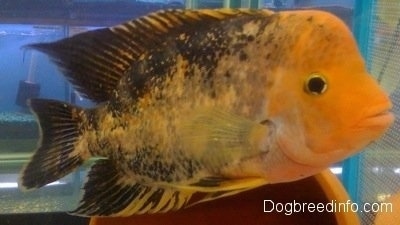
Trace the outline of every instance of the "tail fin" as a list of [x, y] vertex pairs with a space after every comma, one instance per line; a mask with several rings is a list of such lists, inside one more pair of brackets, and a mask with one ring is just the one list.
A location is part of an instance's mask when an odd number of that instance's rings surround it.
[[19, 187], [24, 190], [29, 189], [38, 188], [57, 180], [71, 172], [85, 161], [89, 156], [88, 152], [75, 148], [76, 144], [79, 140], [79, 138], [82, 133], [82, 126], [85, 114], [83, 109], [61, 102], [53, 100], [37, 99], [31, 99], [28, 103], [32, 111], [36, 116], [39, 124], [41, 136], [38, 145], [39, 146], [34, 153], [30, 161], [23, 169], [20, 176]]

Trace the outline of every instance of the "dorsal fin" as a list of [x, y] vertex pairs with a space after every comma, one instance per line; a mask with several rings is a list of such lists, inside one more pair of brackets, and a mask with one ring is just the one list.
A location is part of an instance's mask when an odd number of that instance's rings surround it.
[[26, 47], [35, 49], [47, 54], [59, 67], [68, 80], [73, 84], [76, 89], [86, 97], [96, 102], [108, 101], [112, 96], [120, 80], [124, 75], [128, 74], [134, 61], [138, 60], [141, 55], [162, 44], [168, 34], [175, 31], [190, 28], [195, 30], [197, 25], [210, 23], [241, 15], [256, 14], [262, 14], [269, 15], [273, 12], [266, 10], [235, 9], [201, 10], [174, 10], [160, 11], [113, 27], [90, 31], [83, 33], [52, 43], [42, 43], [29, 45]]

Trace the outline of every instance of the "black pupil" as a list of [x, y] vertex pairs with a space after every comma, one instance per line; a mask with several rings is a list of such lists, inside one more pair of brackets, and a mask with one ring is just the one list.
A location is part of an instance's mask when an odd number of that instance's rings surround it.
[[313, 93], [320, 94], [323, 92], [326, 84], [324, 80], [322, 78], [318, 77], [314, 77], [310, 79], [307, 85], [308, 86], [308, 90]]

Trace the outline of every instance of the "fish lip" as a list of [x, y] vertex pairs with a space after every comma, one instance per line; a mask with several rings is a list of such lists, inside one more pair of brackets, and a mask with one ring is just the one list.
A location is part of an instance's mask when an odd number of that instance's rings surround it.
[[394, 114], [392, 112], [388, 111], [384, 111], [384, 112], [379, 113], [364, 119], [363, 124], [370, 126], [387, 127], [391, 125], [394, 122], [395, 118]]
[[395, 118], [394, 114], [391, 112], [392, 106], [391, 102], [387, 103], [386, 103], [378, 105], [367, 110], [363, 115], [362, 120], [358, 122], [356, 126], [357, 128], [370, 127], [380, 127], [384, 128], [389, 126], [394, 122]]

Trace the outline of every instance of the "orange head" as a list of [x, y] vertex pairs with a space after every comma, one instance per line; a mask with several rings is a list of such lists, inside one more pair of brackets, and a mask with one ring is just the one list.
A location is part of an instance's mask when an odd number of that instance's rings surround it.
[[284, 62], [284, 66], [277, 67], [270, 79], [269, 98], [267, 103], [266, 114], [278, 127], [278, 139], [280, 147], [289, 158], [298, 163], [311, 166], [320, 166], [327, 165], [340, 160], [356, 152], [381, 136], [394, 120], [393, 116], [389, 111], [392, 105], [388, 96], [366, 70], [365, 64], [360, 54], [355, 41], [351, 33], [344, 23], [329, 13], [313, 11], [281, 12], [282, 20], [288, 20], [287, 24], [293, 32], [292, 36], [294, 40], [293, 48], [284, 52], [280, 62]]

